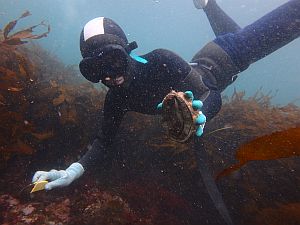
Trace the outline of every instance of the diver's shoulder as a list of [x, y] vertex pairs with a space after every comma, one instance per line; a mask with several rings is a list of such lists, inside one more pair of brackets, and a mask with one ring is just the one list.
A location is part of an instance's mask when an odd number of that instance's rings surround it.
[[142, 56], [143, 57], [150, 60], [167, 60], [171, 60], [175, 58], [182, 58], [179, 55], [172, 51], [167, 49], [159, 48], [158, 48]]
[[156, 49], [151, 52], [154, 54], [165, 56], [170, 56], [174, 55], [178, 56], [176, 53], [168, 49], [160, 48]]

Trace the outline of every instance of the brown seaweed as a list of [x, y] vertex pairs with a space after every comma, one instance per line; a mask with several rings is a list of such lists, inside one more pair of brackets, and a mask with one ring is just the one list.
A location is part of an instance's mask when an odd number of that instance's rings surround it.
[[[60, 132], [71, 132], [72, 135], [80, 137], [81, 144], [72, 146], [75, 148], [81, 148], [88, 143], [89, 135], [85, 135], [94, 131], [92, 127], [84, 125], [94, 119], [102, 103], [103, 95], [103, 90], [98, 90], [91, 85], [79, 79], [76, 71], [65, 66], [56, 60], [42, 49], [34, 45], [29, 48], [10, 48], [5, 45], [0, 45], [0, 117], [1, 121], [0, 128], [1, 135], [0, 142], [0, 160], [1, 168], [6, 166], [6, 162], [12, 156], [17, 154], [26, 155], [36, 153], [41, 145], [47, 141], [59, 143]], [[87, 117], [91, 119], [80, 120]], [[47, 65], [42, 63], [47, 61]], [[47, 125], [43, 124], [47, 120]], [[60, 124], [63, 128], [58, 127]], [[69, 129], [73, 129], [72, 133]]]
[[[35, 39], [39, 39], [45, 37], [49, 34], [50, 30], [50, 25], [47, 24], [43, 21], [40, 23], [36, 25], [29, 27], [17, 32], [10, 35], [9, 34], [15, 27], [18, 21], [21, 19], [31, 15], [29, 11], [25, 11], [19, 18], [10, 22], [4, 27], [3, 32], [3, 36], [0, 40], [1, 40], [0, 44], [12, 45], [12, 46], [16, 45], [20, 45], [29, 42], [26, 40]], [[42, 26], [47, 27], [47, 31], [41, 34], [37, 35], [38, 34], [33, 34], [35, 28], [39, 27]]]
[[239, 162], [227, 168], [222, 171], [217, 175], [217, 179], [226, 176], [239, 169], [243, 166], [250, 161], [271, 160], [296, 156], [300, 156], [300, 126], [295, 128], [291, 128], [283, 131], [275, 132], [269, 135], [265, 135], [257, 138], [245, 144], [241, 145], [238, 149], [236, 154], [236, 158]]
[[3, 31], [3, 35], [6, 40], [8, 38], [8, 34], [13, 30], [19, 19], [20, 20], [22, 18], [26, 17], [30, 15], [31, 15], [29, 11], [25, 11], [19, 18], [10, 22], [4, 27]]

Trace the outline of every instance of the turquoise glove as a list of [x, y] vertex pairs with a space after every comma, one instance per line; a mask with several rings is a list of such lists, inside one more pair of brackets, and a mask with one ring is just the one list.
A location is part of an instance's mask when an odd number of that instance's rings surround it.
[[193, 91], [186, 91], [185, 93], [186, 97], [187, 97], [192, 100], [192, 106], [194, 110], [198, 110], [199, 112], [199, 116], [196, 118], [195, 123], [198, 127], [196, 130], [196, 136], [198, 137], [202, 136], [204, 127], [206, 122], [206, 117], [201, 110], [203, 106], [203, 102], [200, 100], [194, 100], [194, 96], [192, 92]]
[[72, 164], [65, 170], [57, 170], [53, 169], [48, 172], [44, 171], [37, 171], [34, 175], [32, 181], [33, 182], [48, 180], [49, 181], [51, 181], [45, 185], [45, 190], [50, 190], [54, 188], [67, 186], [82, 175], [84, 171], [84, 170], [83, 166], [79, 163], [77, 162]]

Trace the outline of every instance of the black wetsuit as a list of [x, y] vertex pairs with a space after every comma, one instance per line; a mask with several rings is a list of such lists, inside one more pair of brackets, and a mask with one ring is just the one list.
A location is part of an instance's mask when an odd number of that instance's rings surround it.
[[[220, 66], [220, 62], [216, 63], [214, 60], [202, 57], [192, 61], [200, 63], [196, 66], [191, 66], [178, 55], [168, 50], [162, 49], [157, 49], [143, 56], [141, 56], [149, 62], [145, 64], [134, 61], [130, 67], [130, 74], [133, 78], [129, 86], [125, 88], [121, 87], [114, 87], [110, 88], [106, 96], [104, 107], [104, 116], [102, 130], [102, 134], [99, 135], [97, 143], [97, 149], [90, 150], [79, 162], [85, 166], [95, 160], [97, 154], [102, 154], [98, 152], [109, 147], [112, 143], [122, 119], [125, 113], [129, 111], [138, 112], [151, 115], [158, 114], [157, 106], [162, 100], [171, 90], [182, 91], [190, 90], [194, 93], [195, 99], [199, 99], [203, 101], [203, 106], [202, 110], [206, 116], [208, 120], [214, 117], [221, 107], [221, 92], [214, 77], [213, 72], [220, 71], [225, 72], [225, 66]], [[216, 44], [211, 43], [207, 45], [211, 50], [212, 46], [218, 48]], [[220, 48], [218, 49], [230, 60], [226, 53]]]
[[243, 71], [252, 63], [267, 55], [300, 36], [300, 0], [291, 0], [242, 30], [234, 21], [233, 21], [218, 7], [214, 1], [210, 1], [205, 11], [217, 37], [216, 39], [205, 46], [193, 57], [192, 62], [197, 66], [191, 66], [179, 56], [170, 51], [162, 49], [155, 50], [143, 56], [149, 63], [143, 64], [133, 60], [129, 68], [129, 72], [133, 79], [129, 87], [125, 88], [119, 87], [111, 88], [107, 94], [104, 107], [104, 116], [102, 132], [94, 142], [91, 149], [78, 161], [85, 167], [103, 158], [106, 154], [113, 141], [124, 114], [128, 111], [133, 111], [148, 114], [154, 114], [158, 113], [156, 107], [171, 90], [185, 91], [190, 90], [194, 93], [195, 99], [201, 99], [204, 104], [202, 109], [208, 120], [214, 117], [221, 108], [221, 93], [227, 86], [233, 82], [239, 72]]

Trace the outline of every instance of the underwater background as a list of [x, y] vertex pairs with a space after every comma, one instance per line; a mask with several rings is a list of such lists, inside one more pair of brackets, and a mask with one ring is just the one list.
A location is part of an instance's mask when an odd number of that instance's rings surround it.
[[[23, 45], [6, 45], [0, 31], [0, 224], [30, 224], [147, 225], [197, 225], [201, 224], [216, 225], [224, 223], [209, 195], [210, 188], [203, 181], [203, 177], [198, 170], [199, 161], [191, 144], [183, 144], [171, 141], [162, 127], [160, 117], [128, 112], [123, 120], [114, 144], [115, 156], [111, 165], [97, 165], [68, 187], [47, 192], [41, 191], [30, 194], [32, 174], [37, 170], [64, 169], [85, 153], [102, 122], [102, 108], [107, 89], [87, 82], [78, 71], [78, 65], [81, 59], [79, 48], [79, 35], [84, 24], [94, 17], [103, 16], [112, 18], [123, 28], [130, 41], [136, 40], [139, 46], [135, 53], [144, 54], [156, 48], [165, 48], [174, 51], [188, 61], [196, 52], [215, 37], [203, 11], [195, 9], [192, 0], [72, 0], [26, 0], [0, 0], [0, 26], [2, 30], [10, 22], [24, 15], [10, 34], [45, 21], [46, 26], [37, 26], [36, 34], [44, 33], [48, 35]], [[239, 75], [238, 79], [223, 94], [223, 107], [217, 116], [207, 124], [201, 151], [202, 163], [214, 180], [223, 198], [234, 224], [251, 225], [291, 225], [300, 224], [300, 67], [300, 38], [296, 40], [256, 63]], [[252, 22], [286, 1], [282, 0], [218, 0], [219, 5], [243, 27]], [[47, 25], [51, 27], [48, 34]]]
[[[30, 0], [25, 1], [17, 0], [0, 0], [1, 7], [0, 12], [0, 26], [2, 27], [6, 22], [18, 17], [23, 11], [28, 10], [32, 13], [32, 17], [20, 22], [19, 27], [38, 21], [46, 20], [51, 26], [51, 32], [47, 38], [38, 41], [53, 54], [57, 56], [66, 64], [78, 65], [81, 59], [79, 48], [79, 35], [85, 23], [91, 19], [100, 16], [112, 18], [123, 28], [129, 40], [136, 40], [139, 46], [136, 52], [140, 54], [144, 54], [156, 48], [164, 48], [169, 49], [177, 53], [187, 60], [191, 59], [196, 52], [208, 42], [215, 37], [203, 11], [195, 9], [192, 0], [91, 0], [87, 1], [81, 0], [46, 0], [42, 1]], [[275, 95], [272, 101], [277, 104], [283, 104], [293, 101], [299, 105], [300, 66], [299, 61], [300, 40], [298, 39], [253, 65], [247, 70], [239, 75], [239, 79], [230, 87], [226, 90], [225, 94], [231, 94], [235, 86], [238, 90], [246, 90], [247, 95], [253, 95], [258, 88], [263, 88], [263, 92], [267, 93], [270, 91]], [[218, 0], [219, 5], [242, 27], [254, 21], [286, 1], [287, 0]]]

